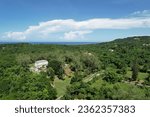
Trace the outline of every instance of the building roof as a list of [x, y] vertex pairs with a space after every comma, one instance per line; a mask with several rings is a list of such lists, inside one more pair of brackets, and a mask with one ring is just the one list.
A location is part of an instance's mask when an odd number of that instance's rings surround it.
[[39, 60], [35, 62], [35, 66], [48, 65], [48, 61], [46, 60]]
[[43, 63], [48, 63], [48, 61], [46, 60], [39, 60], [35, 62], [36, 64]]

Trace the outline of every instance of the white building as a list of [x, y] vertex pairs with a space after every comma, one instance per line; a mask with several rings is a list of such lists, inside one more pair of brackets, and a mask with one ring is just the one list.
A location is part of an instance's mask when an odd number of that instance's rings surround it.
[[37, 62], [36, 60], [34, 67], [35, 65], [35, 71], [38, 71], [46, 69], [48, 65], [48, 61], [46, 60], [38, 60]]
[[114, 52], [114, 50], [113, 49], [109, 49], [110, 52]]

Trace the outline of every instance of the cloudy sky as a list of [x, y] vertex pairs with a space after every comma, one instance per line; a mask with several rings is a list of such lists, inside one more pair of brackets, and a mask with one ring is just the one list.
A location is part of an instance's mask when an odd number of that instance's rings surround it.
[[150, 35], [150, 0], [0, 0], [0, 43], [5, 41], [10, 42], [14, 41], [25, 42], [44, 42], [42, 41], [51, 42], [100, 42], [109, 41], [117, 38], [121, 38], [131, 36]]

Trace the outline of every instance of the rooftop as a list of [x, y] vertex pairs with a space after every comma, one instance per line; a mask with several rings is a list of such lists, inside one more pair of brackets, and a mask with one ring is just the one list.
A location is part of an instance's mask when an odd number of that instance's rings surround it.
[[46, 60], [39, 60], [35, 62], [36, 64], [43, 63], [48, 63], [48, 61]]

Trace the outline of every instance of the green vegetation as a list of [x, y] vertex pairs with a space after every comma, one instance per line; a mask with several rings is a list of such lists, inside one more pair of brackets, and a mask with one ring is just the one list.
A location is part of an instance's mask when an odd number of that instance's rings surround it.
[[[95, 100], [102, 99], [150, 99], [150, 36], [144, 36], [142, 37], [130, 37], [123, 39], [118, 39], [111, 42], [87, 45], [62, 45], [30, 44], [26, 43], [16, 44], [0, 44], [0, 99], [24, 99], [22, 100], [30, 99], [34, 99], [38, 100], [43, 99], [49, 100], [60, 99], [84, 99], [88, 100], [95, 99]], [[47, 60], [49, 63], [47, 69], [38, 73], [31, 71], [31, 68], [37, 60]]]
[[63, 80], [56, 78], [55, 77], [54, 83], [54, 87], [55, 87], [57, 92], [57, 96], [58, 98], [63, 96], [65, 94], [67, 86], [71, 85], [70, 84], [70, 80], [72, 80], [70, 78], [66, 78]]

